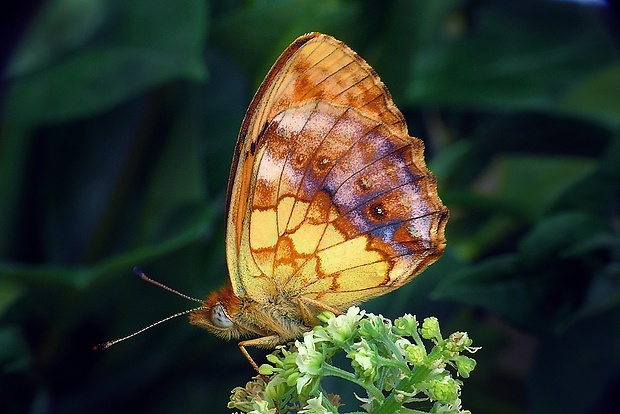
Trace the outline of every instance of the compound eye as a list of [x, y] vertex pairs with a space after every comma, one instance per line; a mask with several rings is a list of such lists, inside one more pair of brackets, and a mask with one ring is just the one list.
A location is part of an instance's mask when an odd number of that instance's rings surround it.
[[233, 327], [233, 323], [229, 318], [221, 304], [216, 304], [211, 310], [211, 320], [214, 325], [219, 328], [226, 329]]

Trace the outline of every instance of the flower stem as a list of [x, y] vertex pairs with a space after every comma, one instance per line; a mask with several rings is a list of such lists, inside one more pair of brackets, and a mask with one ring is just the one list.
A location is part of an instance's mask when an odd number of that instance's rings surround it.
[[373, 385], [362, 381], [353, 374], [349, 372], [327, 363], [323, 363], [321, 375], [324, 376], [335, 376], [356, 384], [363, 388], [368, 390], [376, 398], [380, 401], [384, 401], [385, 397], [381, 391]]
[[[429, 368], [422, 366], [418, 366], [413, 369], [411, 376], [404, 378], [374, 412], [374, 414], [389, 414], [397, 412], [402, 412], [403, 406], [402, 408], [403, 403], [400, 401], [401, 393], [410, 393], [413, 386], [421, 382], [424, 377], [429, 374], [430, 370]], [[410, 412], [415, 413], [418, 411], [407, 411]]]

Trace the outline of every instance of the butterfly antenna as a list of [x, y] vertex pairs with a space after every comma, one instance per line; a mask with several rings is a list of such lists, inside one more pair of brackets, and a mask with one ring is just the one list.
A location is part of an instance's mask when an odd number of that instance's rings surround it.
[[131, 338], [141, 333], [162, 323], [174, 318], [185, 315], [198, 310], [206, 309], [203, 306], [187, 310], [174, 314], [156, 322], [141, 329], [133, 333], [123, 337], [105, 342], [94, 346], [92, 350], [104, 350], [110, 347], [115, 344]]
[[138, 267], [134, 267], [133, 272], [138, 276], [145, 281], [161, 288], [186, 299], [200, 303], [202, 302], [200, 299], [194, 298], [184, 294], [169, 287], [159, 282], [152, 279], [145, 275], [145, 273], [141, 271]]
[[[131, 338], [145, 331], [171, 319], [191, 313], [195, 311], [207, 309], [203, 306], [202, 306], [176, 313], [143, 328], [133, 333], [123, 337], [105, 342], [94, 346], [92, 350], [104, 350], [115, 344]], [[201, 303], [202, 301], [196, 298], [191, 297], [175, 290], [165, 285], [146, 276], [138, 267], [133, 268], [135, 274], [145, 281], [177, 295], [183, 298], [193, 301]]]

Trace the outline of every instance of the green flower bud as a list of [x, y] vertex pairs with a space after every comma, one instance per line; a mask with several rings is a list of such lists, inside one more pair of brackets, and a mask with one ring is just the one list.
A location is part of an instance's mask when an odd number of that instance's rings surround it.
[[359, 343], [354, 344], [351, 351], [347, 353], [347, 357], [352, 360], [352, 364], [358, 376], [367, 380], [373, 380], [377, 372], [377, 351], [369, 345], [366, 340], [362, 339]]
[[460, 356], [455, 357], [454, 360], [456, 364], [457, 370], [459, 375], [465, 378], [468, 378], [471, 371], [475, 368], [476, 364], [475, 360], [466, 356]]
[[265, 393], [269, 399], [274, 400], [284, 395], [288, 391], [289, 387], [286, 382], [286, 378], [278, 375], [272, 378], [267, 385], [265, 389]]
[[336, 317], [337, 316], [333, 313], [325, 310], [325, 311], [320, 312], [317, 316], [317, 319], [324, 323], [328, 323], [329, 320]]
[[418, 326], [418, 323], [415, 316], [408, 314], [406, 314], [401, 317], [397, 318], [394, 322], [393, 333], [400, 335], [405, 335], [414, 336]]
[[467, 332], [455, 332], [450, 335], [446, 344], [446, 349], [452, 352], [457, 352], [457, 353], [462, 351], [471, 345], [473, 341], [468, 336]]
[[438, 340], [438, 341], [442, 339], [440, 330], [439, 323], [436, 317], [429, 317], [424, 319], [420, 333], [423, 338], [428, 339], [434, 339]]
[[410, 345], [405, 348], [405, 356], [408, 361], [415, 366], [423, 365], [426, 355], [426, 349], [422, 346], [414, 345]]
[[386, 334], [392, 330], [391, 321], [390, 321], [378, 315], [368, 314], [365, 319], [363, 319], [359, 322], [359, 326], [358, 331], [359, 335], [370, 340], [378, 339], [381, 340]]
[[460, 386], [458, 382], [449, 376], [445, 376], [440, 379], [432, 381], [428, 390], [428, 394], [430, 398], [441, 403], [448, 404], [453, 403], [455, 399], [457, 399], [460, 390]]
[[268, 364], [262, 364], [259, 368], [259, 372], [260, 374], [268, 376], [273, 374], [274, 372], [274, 367]]
[[299, 378], [303, 376], [300, 372], [296, 371], [294, 371], [285, 376], [284, 376], [286, 384], [290, 387], [291, 387], [295, 386], [298, 382]]
[[267, 360], [276, 366], [282, 366], [282, 362], [280, 358], [277, 356], [273, 354], [268, 354], [266, 358], [267, 358]]
[[[346, 314], [331, 318], [326, 321], [328, 325], [324, 328], [330, 338], [332, 338], [335, 344], [341, 344], [347, 341], [357, 334], [356, 331], [360, 320], [365, 314], [357, 307], [350, 307]], [[318, 338], [322, 338], [322, 334], [318, 334]]]

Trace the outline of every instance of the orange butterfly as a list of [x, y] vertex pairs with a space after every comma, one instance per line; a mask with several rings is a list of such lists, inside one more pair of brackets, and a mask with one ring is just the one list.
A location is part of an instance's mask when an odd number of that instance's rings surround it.
[[271, 348], [298, 337], [317, 323], [316, 316], [321, 310], [343, 311], [351, 306], [392, 291], [405, 284], [439, 258], [445, 247], [444, 230], [449, 214], [437, 194], [435, 177], [426, 167], [423, 157], [424, 142], [408, 135], [404, 117], [394, 104], [389, 93], [372, 68], [344, 43], [324, 34], [310, 33], [295, 40], [273, 65], [249, 106], [238, 137], [228, 187], [226, 246], [230, 283], [207, 297], [200, 308], [190, 313], [190, 322], [227, 339], [253, 337], [239, 342], [240, 349], [257, 370], [244, 346]]
[[[326, 309], [338, 314], [349, 307], [399, 288], [439, 258], [445, 247], [444, 230], [449, 214], [437, 194], [435, 177], [426, 167], [423, 157], [424, 142], [408, 135], [404, 117], [394, 104], [389, 93], [372, 68], [345, 44], [327, 35], [310, 33], [295, 40], [276, 61], [252, 100], [241, 127], [232, 164], [228, 189], [226, 244], [230, 283], [207, 297], [199, 308], [173, 315], [155, 324], [189, 312], [191, 323], [205, 328], [225, 339], [253, 337], [239, 342], [239, 348], [258, 372], [258, 367], [246, 350], [246, 346], [271, 348], [298, 337], [317, 323], [316, 315]], [[103, 349], [143, 331], [100, 345]], [[172, 290], [149, 279], [136, 268], [137, 274], [156, 285]]]

